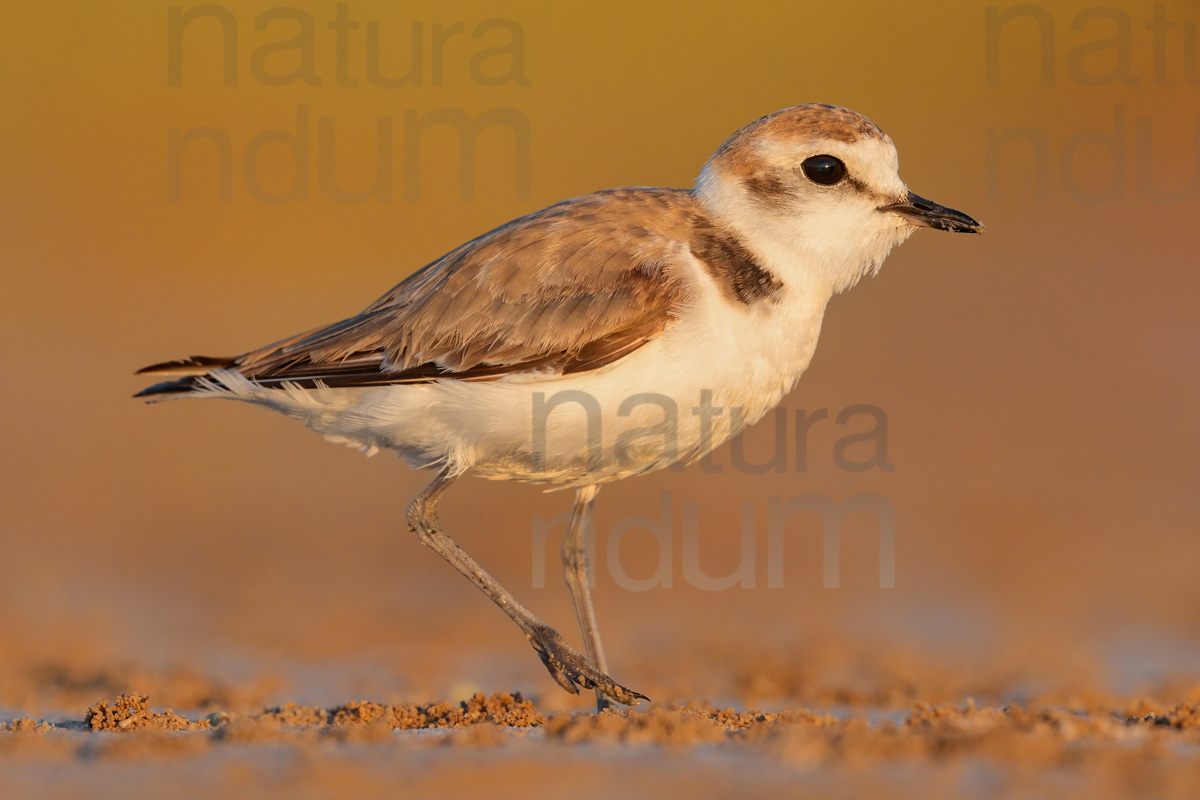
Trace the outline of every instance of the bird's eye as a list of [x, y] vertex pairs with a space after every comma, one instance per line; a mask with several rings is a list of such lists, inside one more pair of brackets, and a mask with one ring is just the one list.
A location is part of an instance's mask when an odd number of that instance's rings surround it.
[[837, 183], [845, 176], [845, 167], [842, 161], [832, 156], [826, 155], [818, 155], [806, 159], [802, 164], [802, 168], [806, 176], [815, 183], [823, 185], [832, 185]]

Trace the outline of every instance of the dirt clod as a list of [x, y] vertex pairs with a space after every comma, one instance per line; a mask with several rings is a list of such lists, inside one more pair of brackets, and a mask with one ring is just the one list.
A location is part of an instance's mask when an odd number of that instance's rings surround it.
[[517, 693], [498, 692], [488, 696], [478, 693], [468, 700], [456, 704], [440, 703], [425, 705], [401, 705], [389, 706], [371, 702], [351, 702], [327, 711], [330, 723], [337, 726], [367, 724], [382, 720], [397, 729], [439, 728], [468, 726], [487, 722], [504, 727], [527, 727], [543, 724], [544, 718], [530, 702]]
[[53, 729], [53, 726], [43, 721], [37, 721], [27, 717], [23, 717], [6, 723], [0, 723], [0, 731], [16, 733], [44, 733]]
[[84, 724], [93, 731], [128, 731], [139, 728], [147, 728], [160, 731], [179, 731], [209, 729], [208, 719], [192, 721], [175, 714], [172, 710], [157, 712], [149, 708], [149, 696], [138, 694], [123, 694], [111, 705], [106, 701], [101, 701], [89, 708], [84, 717]]

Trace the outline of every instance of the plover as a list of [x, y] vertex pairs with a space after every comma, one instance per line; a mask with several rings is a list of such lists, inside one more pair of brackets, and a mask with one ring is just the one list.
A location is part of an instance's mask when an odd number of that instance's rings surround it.
[[[481, 235], [414, 273], [357, 316], [230, 358], [193, 357], [147, 367], [138, 374], [182, 376], [138, 393], [153, 400], [176, 396], [229, 398], [261, 405], [302, 421], [328, 439], [368, 451], [395, 450], [412, 466], [437, 473], [406, 510], [409, 529], [490, 597], [523, 631], [555, 680], [570, 693], [592, 687], [602, 707], [606, 698], [630, 705], [645, 697], [610, 678], [589, 589], [586, 541], [593, 504], [601, 484], [701, 457], [779, 404], [811, 362], [828, 300], [879, 269], [888, 252], [919, 227], [980, 234], [984, 227], [972, 218], [911, 193], [898, 174], [897, 152], [890, 138], [868, 119], [845, 108], [810, 103], [778, 111], [738, 129], [707, 161], [692, 189], [632, 188], [606, 190], [557, 203]], [[525, 481], [575, 489], [574, 509], [562, 549], [564, 571], [583, 636], [586, 658], [508, 592], [441, 529], [435, 508], [449, 486], [468, 471], [487, 478]]]

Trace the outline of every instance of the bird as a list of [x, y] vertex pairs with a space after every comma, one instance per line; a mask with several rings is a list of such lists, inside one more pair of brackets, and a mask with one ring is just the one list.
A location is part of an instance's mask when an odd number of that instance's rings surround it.
[[[611, 678], [591, 595], [587, 554], [590, 518], [601, 485], [700, 458], [764, 416], [791, 391], [812, 359], [829, 299], [879, 270], [888, 253], [920, 227], [950, 232], [983, 233], [981, 222], [911, 192], [899, 175], [897, 150], [891, 138], [866, 117], [846, 108], [816, 103], [796, 105], [768, 114], [735, 131], [708, 159], [690, 189], [638, 187], [603, 190], [550, 205], [478, 236], [413, 273], [359, 314], [233, 357], [196, 356], [147, 366], [136, 374], [170, 378], [136, 393], [149, 401], [180, 397], [226, 398], [258, 405], [298, 420], [327, 439], [366, 451], [395, 450], [409, 465], [434, 475], [406, 509], [408, 529], [486, 594], [524, 633], [553, 679], [566, 691], [595, 690], [598, 709], [648, 699]], [[583, 654], [509, 592], [443, 530], [436, 509], [449, 487], [467, 473], [574, 490], [573, 508], [562, 548], [564, 573], [582, 635]], [[701, 407], [719, 409], [702, 420]]]

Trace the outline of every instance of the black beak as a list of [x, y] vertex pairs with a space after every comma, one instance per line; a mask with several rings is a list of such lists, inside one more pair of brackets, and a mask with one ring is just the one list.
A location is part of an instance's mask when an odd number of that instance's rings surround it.
[[945, 207], [910, 192], [905, 200], [880, 207], [879, 210], [892, 212], [902, 215], [912, 224], [953, 232], [983, 233], [984, 225], [961, 212]]

